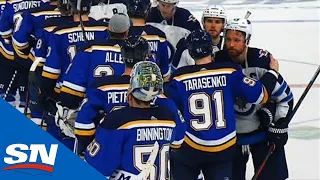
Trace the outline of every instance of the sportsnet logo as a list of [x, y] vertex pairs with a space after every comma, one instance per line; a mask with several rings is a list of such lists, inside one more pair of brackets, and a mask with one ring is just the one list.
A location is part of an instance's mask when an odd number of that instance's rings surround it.
[[[43, 144], [31, 144], [30, 146], [23, 144], [11, 144], [13, 145], [9, 145], [6, 149], [6, 153], [8, 156], [3, 159], [5, 163], [9, 165], [1, 170], [29, 169], [32, 169], [46, 171], [52, 173], [54, 169], [53, 167], [55, 163], [56, 156], [58, 147], [58, 144], [51, 144], [50, 146], [49, 153], [47, 150], [45, 145]], [[40, 158], [40, 163], [38, 160], [37, 162], [39, 156]]]

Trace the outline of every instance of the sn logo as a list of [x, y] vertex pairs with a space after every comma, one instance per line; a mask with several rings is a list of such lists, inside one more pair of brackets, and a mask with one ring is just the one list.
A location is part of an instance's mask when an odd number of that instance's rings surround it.
[[[49, 152], [47, 150], [45, 145], [43, 144], [31, 144], [30, 147], [28, 145], [22, 144], [11, 144], [13, 145], [9, 145], [6, 149], [6, 153], [9, 157], [4, 157], [4, 162], [10, 166], [3, 168], [3, 170], [24, 169], [34, 169], [41, 170], [49, 172], [53, 172], [53, 167], [55, 163], [56, 156], [58, 148], [58, 144], [51, 144]], [[43, 163], [37, 163], [38, 156], [40, 156], [41, 162]]]

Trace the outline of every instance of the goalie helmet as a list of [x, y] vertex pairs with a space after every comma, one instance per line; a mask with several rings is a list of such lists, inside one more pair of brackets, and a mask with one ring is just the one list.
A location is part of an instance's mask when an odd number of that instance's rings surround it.
[[209, 7], [208, 5], [204, 11], [203, 10], [202, 19], [202, 23], [204, 23], [204, 18], [211, 18], [215, 17], [216, 18], [220, 18], [224, 20], [224, 23], [226, 23], [227, 17], [225, 8], [221, 5], [209, 5]]
[[123, 46], [121, 48], [121, 56], [126, 66], [132, 67], [138, 62], [147, 60], [150, 56], [151, 58], [151, 49], [146, 39], [140, 36], [129, 36], [124, 42]]
[[80, 12], [80, 14], [89, 14], [91, 8], [92, 2], [92, 0], [69, 0], [71, 7], [72, 11], [75, 12]]
[[131, 73], [130, 86], [128, 90], [128, 94], [132, 93], [133, 96], [137, 99], [146, 102], [152, 101], [156, 96], [163, 93], [163, 80], [162, 75], [160, 69], [157, 65], [156, 63], [149, 61], [141, 61], [134, 65], [134, 66]]
[[146, 18], [149, 10], [151, 6], [151, 4], [150, 0], [129, 0], [127, 6], [127, 12], [130, 17], [133, 16], [143, 17]]
[[203, 30], [197, 29], [190, 33], [187, 38], [187, 45], [188, 51], [191, 57], [196, 60], [199, 59], [206, 57], [212, 54], [213, 50], [212, 43], [212, 38], [209, 33]]
[[250, 21], [246, 19], [242, 18], [235, 18], [229, 21], [228, 21], [225, 29], [226, 31], [231, 30], [243, 32], [245, 35], [245, 39], [247, 43], [249, 42], [252, 34], [252, 25]]
[[170, 4], [178, 4], [179, 0], [158, 0], [158, 1]]

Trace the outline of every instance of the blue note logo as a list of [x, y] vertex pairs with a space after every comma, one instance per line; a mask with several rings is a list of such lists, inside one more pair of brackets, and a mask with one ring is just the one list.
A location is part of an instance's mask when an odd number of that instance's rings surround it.
[[58, 144], [52, 144], [51, 143], [50, 148], [48, 153], [46, 146], [43, 144], [30, 144], [30, 146], [29, 146], [25, 144], [11, 144], [13, 145], [9, 145], [6, 149], [6, 153], [8, 156], [3, 159], [5, 163], [9, 165], [1, 170], [29, 169], [32, 169], [46, 171], [51, 173], [53, 172], [58, 148]]

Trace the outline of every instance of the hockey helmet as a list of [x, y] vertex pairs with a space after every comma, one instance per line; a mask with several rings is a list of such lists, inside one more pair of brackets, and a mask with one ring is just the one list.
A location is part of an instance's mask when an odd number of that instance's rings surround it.
[[231, 30], [243, 32], [245, 35], [245, 39], [247, 44], [249, 43], [252, 33], [252, 26], [251, 22], [247, 19], [241, 18], [235, 18], [233, 19], [228, 21], [225, 29], [226, 31]]
[[160, 69], [157, 65], [156, 63], [149, 61], [143, 61], [136, 63], [133, 68], [131, 73], [130, 86], [128, 90], [128, 94], [132, 93], [133, 96], [139, 100], [146, 102], [152, 101], [156, 96], [163, 93], [163, 80], [162, 75]]
[[216, 18], [220, 18], [224, 20], [224, 23], [226, 23], [227, 17], [225, 8], [221, 5], [209, 5], [209, 7], [208, 5], [204, 11], [203, 10], [202, 19], [202, 23], [204, 23], [204, 19], [206, 18], [210, 18], [214, 17]]
[[129, 16], [130, 17], [135, 16], [139, 17], [143, 17], [146, 18], [149, 10], [151, 6], [151, 4], [150, 0], [129, 0], [127, 6], [127, 12]]
[[199, 29], [193, 31], [188, 35], [187, 40], [187, 46], [189, 53], [192, 58], [196, 60], [199, 59], [206, 57], [212, 54], [213, 50], [212, 45], [212, 38], [209, 33], [203, 30]]
[[121, 53], [122, 59], [123, 59], [126, 66], [132, 67], [138, 62], [148, 60], [151, 56], [151, 49], [146, 39], [140, 36], [129, 36], [125, 41], [122, 47], [121, 48]]

